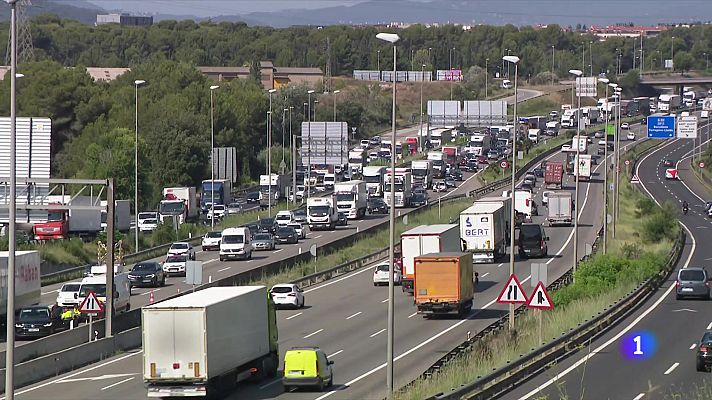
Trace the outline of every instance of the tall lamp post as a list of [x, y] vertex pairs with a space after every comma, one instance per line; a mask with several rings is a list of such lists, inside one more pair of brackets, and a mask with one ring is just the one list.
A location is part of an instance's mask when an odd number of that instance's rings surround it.
[[276, 92], [276, 89], [268, 89], [269, 99], [269, 110], [267, 114], [267, 157], [266, 174], [268, 177], [268, 217], [271, 217], [272, 194], [271, 163], [271, 154], [272, 124], [272, 94]]
[[[608, 83], [607, 87], [610, 87], [613, 91], [613, 97], [615, 101], [615, 106], [613, 109], [614, 113], [613, 117], [614, 127], [613, 131], [614, 135], [613, 142], [614, 140], [614, 155], [612, 165], [613, 163], [614, 168], [618, 168], [618, 162], [615, 157], [617, 154], [617, 148], [618, 144], [616, 142], [618, 135], [618, 129], [617, 110], [619, 106], [618, 103], [618, 94], [617, 90], [618, 86], [616, 83]], [[615, 238], [615, 230], [616, 226], [615, 223], [616, 213], [614, 191], [612, 194], [613, 203], [612, 206], [612, 214], [613, 218], [612, 229], [612, 237]], [[615, 181], [614, 185], [617, 186], [617, 181]], [[614, 173], [614, 179], [615, 177], [615, 171]], [[608, 172], [606, 170], [606, 175]]]
[[397, 48], [395, 44], [399, 39], [398, 34], [388, 33], [377, 33], [376, 38], [393, 44], [393, 70], [394, 74], [392, 98], [392, 132], [391, 141], [393, 148], [391, 160], [390, 182], [391, 180], [390, 190], [391, 202], [390, 206], [389, 241], [389, 282], [387, 334], [387, 387], [389, 399], [393, 397], [394, 383], [393, 369], [394, 359], [394, 281], [393, 279], [394, 271], [395, 221], [395, 161], [396, 157], [395, 153], [396, 133], [396, 78], [395, 80], [397, 61]]
[[211, 139], [211, 153], [210, 157], [211, 167], [211, 208], [212, 212], [211, 217], [211, 230], [214, 230], [215, 217], [214, 208], [214, 202], [215, 180], [214, 169], [215, 165], [214, 160], [214, 107], [213, 92], [221, 86], [218, 85], [211, 85], [210, 88], [210, 105]]
[[[307, 111], [308, 132], [307, 133], [308, 146], [308, 150], [307, 181], [310, 187], [305, 186], [305, 190], [308, 198], [310, 197], [311, 185], [311, 144], [312, 140], [310, 132], [311, 116], [311, 95], [316, 92], [313, 90], [308, 90], [307, 93], [308, 94]], [[380, 55], [380, 49], [379, 52]]]
[[426, 64], [421, 64], [421, 74], [420, 97], [420, 125], [418, 139], [421, 145], [421, 151], [425, 154], [425, 140], [422, 139], [427, 135], [423, 135], [423, 120], [424, 116], [423, 103], [423, 91], [425, 78], [424, 73], [424, 69], [426, 66]]
[[[517, 152], [516, 148], [518, 128], [517, 107], [518, 101], [518, 88], [517, 84], [518, 76], [518, 65], [520, 58], [516, 56], [508, 55], [503, 57], [503, 61], [510, 63], [515, 65], [514, 88], [513, 125], [514, 123], [514, 137], [512, 141], [512, 162], [511, 185], [511, 196], [512, 198], [510, 214], [510, 261], [509, 269], [510, 275], [514, 274], [515, 258], [514, 254], [515, 250], [515, 223], [516, 219], [515, 202], [516, 170], [516, 162]], [[509, 304], [509, 330], [513, 331], [515, 328], [514, 304]]]
[[135, 90], [135, 161], [135, 181], [134, 200], [135, 222], [135, 251], [138, 252], [139, 250], [139, 236], [138, 215], [139, 211], [138, 204], [138, 86], [139, 86], [145, 83], [145, 80], [134, 80]]
[[293, 106], [289, 106], [289, 126], [290, 146], [292, 153], [292, 199], [293, 199], [292, 203], [296, 205], [296, 164], [297, 155], [296, 150], [296, 139], [293, 135], [292, 130], [292, 114]]
[[452, 62], [453, 54], [455, 51], [455, 47], [453, 47], [449, 52], [449, 74], [451, 82], [450, 87], [450, 100], [453, 100], [453, 91], [454, 79], [452, 69]]
[[614, 195], [614, 203], [613, 205], [614, 209], [613, 236], [615, 239], [617, 219], [619, 218], [619, 193], [620, 171], [620, 137], [621, 131], [620, 127], [621, 117], [621, 111], [622, 87], [616, 87], [615, 89], [617, 97], [617, 108], [616, 112], [617, 118], [616, 124], [615, 147], [616, 160], [615, 163], [616, 168], [615, 172]]
[[555, 45], [553, 45], [551, 46], [552, 50], [552, 58], [551, 77], [551, 84], [553, 87], [554, 83], [554, 78], [555, 60]]
[[[577, 93], [578, 102], [577, 103], [576, 121], [577, 131], [575, 138], [576, 148], [576, 155], [574, 169], [575, 176], [574, 213], [573, 257], [574, 280], [578, 262], [578, 230], [579, 200], [579, 179], [580, 175], [579, 164], [580, 160], [581, 122], [581, 111], [580, 109], [581, 93]], [[575, 90], [576, 79], [583, 75], [583, 71], [573, 69], [568, 72], [575, 76], [572, 85], [572, 92]]]
[[602, 214], [603, 212], [603, 253], [606, 254], [607, 250], [607, 226], [608, 204], [607, 194], [608, 192], [608, 165], [607, 161], [608, 153], [608, 131], [607, 133], [609, 118], [609, 110], [608, 89], [610, 81], [608, 78], [599, 78], [598, 82], [605, 84], [605, 112], [606, 116], [604, 128], [604, 174], [603, 197], [604, 204]]
[[486, 58], [485, 63], [485, 101], [488, 97], [488, 66], [489, 58]]
[[[286, 169], [285, 162], [285, 145], [286, 117], [289, 110], [288, 108], [284, 108], [283, 110], [282, 121], [282, 140], [281, 144], [282, 150], [282, 156], [281, 167], [285, 167]], [[284, 170], [283, 170], [279, 172], [281, 172], [282, 175], [284, 172]]]
[[[337, 97], [336, 95], [340, 93], [340, 90], [334, 90], [333, 93], [334, 98], [333, 99], [333, 122], [337, 122]], [[339, 162], [343, 165], [343, 131], [343, 127], [341, 127], [340, 130], [340, 141], [341, 139], [340, 148], [340, 158]], [[326, 140], [325, 142], [325, 147], [326, 145]], [[325, 156], [326, 158], [326, 154], [325, 152]]]

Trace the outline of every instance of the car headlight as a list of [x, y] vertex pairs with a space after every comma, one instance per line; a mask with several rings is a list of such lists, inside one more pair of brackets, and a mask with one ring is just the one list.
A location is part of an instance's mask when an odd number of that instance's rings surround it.
[[147, 278], [151, 278], [155, 277], [155, 274], [150, 274], [146, 275]]
[[15, 324], [15, 327], [17, 328], [21, 328], [24, 326], [21, 324]]
[[52, 325], [51, 321], [50, 323], [43, 324], [44, 327], [51, 327]]

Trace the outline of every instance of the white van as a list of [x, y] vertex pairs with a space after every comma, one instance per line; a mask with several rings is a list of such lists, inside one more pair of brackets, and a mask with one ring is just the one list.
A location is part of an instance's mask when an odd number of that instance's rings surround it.
[[502, 88], [507, 89], [511, 89], [513, 86], [511, 81], [507, 79], [504, 79], [502, 82]]
[[220, 261], [224, 261], [231, 258], [250, 259], [252, 258], [253, 247], [251, 243], [251, 233], [249, 229], [245, 227], [238, 227], [236, 228], [229, 228], [222, 231], [220, 246], [219, 257]]
[[293, 222], [294, 218], [293, 212], [288, 210], [282, 210], [284, 211], [280, 211], [276, 214], [275, 219], [276, 223], [281, 227], [283, 226], [287, 226], [289, 223]]
[[538, 143], [541, 132], [541, 130], [539, 129], [529, 129], [528, 132], [528, 139], [535, 144], [537, 144]]
[[[126, 312], [130, 311], [130, 284], [127, 273], [119, 273], [114, 275], [114, 309], [116, 313]], [[100, 302], [106, 303], [106, 275], [94, 275], [83, 278], [81, 282], [79, 290], [77, 294], [77, 305], [80, 305], [91, 290], [95, 293]]]

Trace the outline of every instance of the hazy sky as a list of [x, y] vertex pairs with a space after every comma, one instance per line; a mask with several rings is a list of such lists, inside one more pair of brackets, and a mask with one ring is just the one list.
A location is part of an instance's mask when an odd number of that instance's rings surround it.
[[107, 10], [118, 9], [146, 13], [160, 13], [176, 15], [193, 15], [201, 17], [224, 15], [246, 14], [252, 12], [281, 10], [299, 8], [317, 8], [344, 5], [352, 5], [365, 0], [87, 0]]

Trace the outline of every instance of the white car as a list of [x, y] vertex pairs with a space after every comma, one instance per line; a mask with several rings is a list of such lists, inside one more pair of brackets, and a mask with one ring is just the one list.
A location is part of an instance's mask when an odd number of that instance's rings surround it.
[[58, 294], [56, 300], [56, 304], [61, 307], [73, 307], [78, 305], [78, 294], [81, 286], [81, 282], [71, 282], [65, 284], [59, 289]]
[[297, 234], [299, 239], [306, 239], [307, 231], [307, 226], [301, 223], [297, 222], [292, 222], [286, 226], [294, 228]]
[[183, 255], [187, 256], [191, 260], [196, 260], [196, 255], [194, 247], [190, 243], [186, 242], [174, 242], [169, 249], [166, 256], [177, 255]]
[[295, 284], [277, 284], [270, 289], [270, 293], [273, 302], [277, 307], [282, 306], [290, 306], [296, 308], [300, 308], [304, 307], [305, 299], [303, 291]]
[[444, 181], [438, 181], [433, 187], [433, 191], [436, 192], [447, 192], [447, 186]]
[[294, 219], [294, 215], [293, 215], [292, 211], [286, 210], [284, 211], [280, 211], [276, 214], [275, 219], [276, 223], [281, 227], [286, 226], [291, 223]]
[[[389, 269], [389, 263], [385, 262], [375, 266], [373, 274], [373, 285], [375, 286], [384, 285], [382, 284], [388, 285], [389, 281], [388, 273]], [[393, 275], [394, 284], [400, 285], [402, 280], [402, 274], [401, 269], [394, 265], [394, 277]]]
[[162, 268], [167, 276], [172, 274], [179, 275], [185, 275], [186, 271], [186, 263], [188, 260], [185, 255], [169, 255], [166, 259], [162, 264]]
[[629, 132], [627, 135], [627, 140], [632, 141], [634, 141], [636, 139], [635, 134], [634, 132]]
[[630, 127], [629, 123], [625, 122], [622, 122], [620, 128], [623, 129], [630, 129]]
[[542, 194], [542, 203], [543, 205], [548, 207], [548, 199], [551, 194], [555, 192], [552, 191], [544, 191]]
[[571, 145], [569, 144], [564, 144], [563, 146], [562, 144], [561, 150], [562, 152], [566, 152], [571, 150]]
[[213, 219], [213, 215], [217, 220], [221, 219], [226, 215], [227, 211], [225, 206], [220, 204], [217, 204], [210, 207], [206, 217], [209, 220]]
[[209, 231], [204, 235], [202, 240], [201, 245], [203, 251], [215, 250], [219, 250], [222, 233], [221, 231]]

